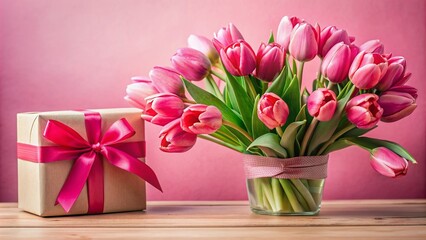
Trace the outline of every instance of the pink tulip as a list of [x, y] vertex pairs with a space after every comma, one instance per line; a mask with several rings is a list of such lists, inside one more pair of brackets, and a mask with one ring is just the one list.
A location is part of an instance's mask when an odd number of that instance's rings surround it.
[[153, 85], [157, 88], [159, 92], [164, 93], [170, 93], [183, 97], [185, 96], [185, 92], [184, 88], [183, 83], [180, 77], [180, 74], [175, 71], [174, 69], [168, 67], [164, 67], [156, 66], [149, 72], [149, 75], [152, 80]]
[[375, 126], [378, 122], [383, 114], [383, 110], [377, 102], [379, 98], [376, 94], [362, 94], [355, 97], [348, 102], [346, 106], [346, 110], [347, 116], [349, 121], [354, 124], [357, 128], [364, 129], [369, 129]]
[[220, 54], [222, 62], [225, 67], [232, 75], [239, 76], [244, 76], [248, 75], [252, 73], [256, 66], [256, 58], [255, 54], [253, 50], [249, 44], [243, 40], [239, 40], [225, 48], [220, 50]]
[[187, 151], [193, 147], [196, 142], [197, 136], [196, 134], [189, 133], [183, 130], [180, 125], [180, 119], [177, 119], [164, 126], [160, 133], [160, 150], [167, 152], [183, 152]]
[[195, 134], [210, 134], [215, 132], [221, 127], [222, 123], [222, 115], [220, 111], [214, 106], [209, 106], [201, 104], [194, 104], [185, 109], [183, 114], [181, 118], [181, 126], [184, 131]]
[[288, 52], [291, 34], [293, 30], [296, 25], [302, 22], [304, 22], [305, 21], [296, 17], [292, 17], [284, 16], [281, 20], [281, 21], [278, 27], [276, 39], [276, 43], [280, 44], [283, 47], [286, 52]]
[[330, 121], [333, 116], [335, 112], [337, 105], [337, 100], [336, 96], [334, 92], [328, 89], [324, 88], [320, 88], [312, 92], [307, 101], [307, 108], [310, 115], [316, 118], [320, 121]]
[[348, 74], [353, 58], [353, 54], [351, 50], [351, 47], [341, 42], [332, 47], [323, 60], [321, 67], [321, 71], [324, 77], [325, 77], [329, 80], [334, 83], [339, 83], [343, 81], [347, 78]]
[[214, 34], [214, 37], [212, 41], [214, 46], [219, 53], [222, 48], [225, 48], [239, 40], [244, 40], [243, 36], [234, 24], [230, 23], [229, 24], [226, 28], [221, 28], [218, 32]]
[[146, 103], [145, 98], [152, 95], [157, 94], [158, 92], [157, 88], [155, 87], [150, 79], [142, 77], [133, 77], [132, 80], [134, 83], [128, 85], [126, 89], [127, 94], [124, 98], [125, 100], [135, 107], [142, 109], [145, 109]]
[[256, 58], [256, 77], [264, 81], [270, 82], [274, 80], [279, 74], [284, 66], [285, 53], [283, 49], [279, 44], [273, 43], [267, 45], [262, 43], [259, 48]]
[[401, 57], [397, 56], [399, 57], [391, 57], [388, 61], [389, 66], [387, 71], [383, 78], [380, 81], [376, 87], [378, 89], [381, 91], [385, 91], [390, 88], [394, 86], [400, 86], [406, 83], [411, 75], [411, 73], [407, 73], [405, 72], [406, 68], [406, 62], [405, 58]]
[[395, 177], [404, 175], [407, 173], [408, 165], [408, 161], [404, 158], [396, 154], [392, 151], [384, 147], [379, 147], [372, 150], [371, 155], [371, 165], [376, 171], [385, 176], [390, 177]]
[[411, 114], [415, 110], [417, 106], [416, 102], [417, 94], [417, 89], [409, 86], [403, 85], [405, 86], [398, 86], [394, 87], [383, 93], [380, 97], [378, 102], [383, 109], [384, 110], [383, 115], [381, 119], [383, 122], [394, 122], [403, 118]]
[[334, 26], [328, 26], [322, 30], [320, 34], [320, 38], [318, 54], [322, 58], [326, 56], [330, 49], [335, 45], [341, 42], [342, 42], [347, 45], [350, 45], [351, 41], [346, 31], [342, 29], [338, 29]]
[[168, 123], [178, 118], [182, 115], [184, 108], [185, 107], [183, 101], [177, 96], [173, 94], [169, 93], [159, 93], [146, 98], [146, 106], [144, 111], [141, 117], [145, 120], [155, 124], [163, 126]]
[[197, 35], [190, 35], [188, 38], [187, 43], [188, 41], [188, 47], [199, 51], [203, 53], [208, 58], [212, 65], [215, 65], [219, 60], [219, 54], [218, 52], [213, 45], [212, 41], [209, 39], [203, 36]]
[[260, 99], [257, 108], [257, 114], [259, 119], [270, 129], [276, 128], [284, 125], [288, 117], [289, 113], [289, 109], [286, 103], [277, 95], [273, 93], [265, 93]]
[[292, 56], [297, 60], [303, 62], [312, 60], [316, 56], [318, 52], [319, 30], [319, 25], [316, 30], [312, 25], [303, 22], [296, 25], [293, 30], [291, 36], [289, 46], [289, 51]]
[[210, 72], [211, 68], [211, 64], [208, 58], [201, 52], [197, 50], [190, 48], [182, 48], [177, 50], [177, 53], [171, 58], [171, 62], [174, 68], [182, 75], [188, 80], [193, 81], [199, 81], [205, 78]]
[[364, 43], [359, 47], [360, 49], [360, 51], [364, 51], [367, 53], [372, 53], [383, 54], [384, 52], [384, 45], [378, 40], [371, 40]]
[[355, 58], [350, 68], [349, 73], [349, 77], [352, 82], [357, 88], [362, 89], [368, 89], [372, 88], [377, 85], [380, 80], [386, 73], [388, 67], [388, 63], [386, 59], [381, 55], [376, 53], [372, 53], [360, 52]]

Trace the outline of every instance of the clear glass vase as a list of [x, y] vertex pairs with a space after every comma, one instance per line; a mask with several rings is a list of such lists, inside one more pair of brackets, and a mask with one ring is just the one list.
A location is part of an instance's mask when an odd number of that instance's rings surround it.
[[247, 179], [247, 188], [251, 211], [259, 214], [274, 215], [315, 215], [319, 213], [320, 209], [325, 179], [288, 179], [268, 177]]

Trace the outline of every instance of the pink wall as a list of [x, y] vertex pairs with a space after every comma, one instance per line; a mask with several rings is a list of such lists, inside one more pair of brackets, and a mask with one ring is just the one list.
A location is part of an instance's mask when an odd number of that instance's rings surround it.
[[[131, 1], [63, 0], [59, 1], [1, 0], [0, 8], [0, 201], [17, 201], [15, 144], [16, 140], [16, 130], [15, 116], [17, 112], [86, 108], [128, 107], [123, 98], [130, 77], [134, 75], [146, 75], [153, 65], [168, 65], [169, 58], [177, 48], [185, 46], [187, 36], [192, 33], [202, 34], [211, 37], [216, 30], [230, 22], [235, 23], [256, 50], [261, 40], [266, 40], [270, 30], [275, 30], [283, 15], [296, 15], [312, 22], [318, 21], [322, 27], [332, 24], [347, 29], [350, 34], [357, 37], [357, 44], [376, 37], [384, 42], [386, 50], [407, 57], [409, 71], [414, 73], [410, 84], [420, 89], [417, 111], [409, 117], [393, 124], [383, 124], [370, 135], [400, 142], [418, 159], [419, 164], [410, 167], [406, 177], [391, 180], [376, 174], [370, 166], [368, 153], [352, 148], [332, 154], [325, 194], [326, 199], [369, 198], [426, 198], [425, 120], [425, 84], [426, 68], [425, 33], [426, 9], [424, 0], [387, 0], [373, 1], [369, 0], [285, 1], [236, 1], [214, 0], [196, 1]], [[241, 161], [238, 154], [200, 139], [191, 151], [181, 154], [164, 154], [157, 149], [159, 127], [147, 124], [148, 162], [156, 170], [163, 185], [164, 195], [149, 186], [148, 192], [150, 200], [171, 200], [246, 199], [245, 181]], [[313, 75], [316, 69], [308, 66], [308, 71]]]

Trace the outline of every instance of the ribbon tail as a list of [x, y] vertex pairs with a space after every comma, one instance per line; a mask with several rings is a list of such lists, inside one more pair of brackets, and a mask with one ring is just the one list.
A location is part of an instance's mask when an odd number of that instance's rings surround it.
[[86, 153], [82, 155], [77, 159], [75, 161], [66, 180], [59, 193], [55, 204], [60, 204], [66, 212], [69, 212], [72, 207], [79, 196], [83, 188], [88, 177], [95, 159], [96, 155], [93, 151]]
[[87, 180], [88, 204], [89, 202], [88, 211], [89, 214], [99, 213], [103, 213], [104, 201], [104, 175], [103, 164], [101, 156], [102, 155], [96, 154], [96, 156], [92, 167]]
[[132, 173], [138, 176], [162, 192], [161, 186], [155, 173], [148, 165], [134, 157], [130, 155], [125, 152], [119, 150], [112, 147], [105, 146], [104, 151], [102, 151], [103, 156], [104, 155], [108, 162], [115, 166], [124, 170]]

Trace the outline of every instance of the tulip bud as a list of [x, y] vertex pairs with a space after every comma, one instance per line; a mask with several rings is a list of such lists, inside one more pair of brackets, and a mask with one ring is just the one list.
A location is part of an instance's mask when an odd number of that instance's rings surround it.
[[152, 80], [153, 85], [157, 88], [159, 92], [164, 93], [170, 93], [183, 97], [185, 96], [185, 90], [179, 73], [178, 73], [173, 69], [168, 67], [164, 67], [156, 66], [149, 72], [149, 75]]
[[349, 77], [352, 82], [357, 88], [362, 89], [368, 89], [372, 88], [377, 85], [381, 78], [382, 79], [385, 74], [387, 70], [388, 66], [387, 60], [379, 54], [373, 53], [360, 52], [355, 58], [350, 68], [349, 73]]
[[362, 51], [363, 51], [367, 53], [372, 53], [383, 54], [384, 52], [384, 45], [378, 40], [371, 40], [364, 43], [359, 47], [361, 52]]
[[281, 20], [281, 21], [278, 27], [276, 39], [276, 43], [280, 44], [284, 49], [287, 53], [289, 47], [290, 39], [292, 31], [296, 25], [302, 22], [304, 22], [305, 21], [296, 17], [292, 17], [284, 16]]
[[215, 132], [221, 127], [222, 123], [222, 113], [214, 106], [209, 106], [201, 104], [194, 104], [185, 109], [183, 114], [181, 118], [181, 126], [184, 131], [195, 134], [210, 134]]
[[207, 57], [201, 52], [197, 50], [190, 48], [182, 48], [177, 50], [177, 53], [171, 58], [171, 62], [174, 68], [182, 75], [188, 80], [193, 81], [199, 81], [205, 78], [210, 72], [211, 68], [211, 64]]
[[126, 89], [127, 94], [124, 98], [125, 100], [135, 107], [142, 109], [145, 109], [146, 103], [145, 98], [147, 97], [158, 93], [158, 91], [150, 79], [142, 77], [134, 77], [130, 80], [134, 81], [134, 83], [128, 85]]
[[417, 89], [409, 86], [396, 86], [383, 93], [380, 97], [378, 102], [383, 109], [384, 110], [383, 115], [381, 119], [383, 122], [394, 122], [403, 118], [411, 114], [416, 108]]
[[243, 36], [234, 24], [230, 23], [229, 24], [226, 28], [221, 28], [218, 32], [214, 34], [214, 37], [212, 41], [214, 46], [219, 53], [222, 48], [225, 48], [239, 40], [244, 40]]
[[316, 56], [318, 52], [318, 48], [319, 34], [315, 28], [311, 25], [307, 23], [298, 23], [294, 28], [291, 35], [289, 46], [289, 51], [292, 56], [297, 60], [303, 62], [312, 60]]
[[269, 92], [264, 94], [260, 99], [257, 108], [257, 114], [259, 119], [270, 129], [283, 126], [288, 118], [289, 113], [289, 109], [286, 103], [277, 95], [273, 93]]
[[406, 62], [405, 58], [401, 57], [391, 57], [388, 61], [389, 66], [387, 71], [383, 78], [380, 81], [376, 87], [378, 89], [381, 91], [385, 91], [390, 88], [394, 86], [399, 86], [405, 84], [408, 80], [411, 75], [410, 73], [405, 73], [406, 66]]
[[180, 119], [177, 119], [164, 126], [160, 133], [160, 150], [167, 152], [183, 152], [187, 151], [193, 147], [196, 142], [197, 136], [196, 134], [189, 133], [183, 130], [180, 125]]
[[340, 42], [342, 42], [347, 45], [350, 45], [351, 41], [346, 31], [342, 29], [338, 29], [334, 26], [328, 26], [321, 31], [319, 44], [318, 55], [322, 58], [326, 56], [330, 49], [335, 45]]
[[371, 150], [371, 165], [376, 171], [385, 176], [390, 177], [395, 177], [407, 174], [408, 162], [405, 158], [401, 157], [390, 150], [384, 147], [379, 147]]
[[201, 52], [206, 56], [207, 56], [212, 65], [215, 65], [219, 60], [219, 54], [218, 52], [213, 45], [212, 41], [209, 39], [203, 36], [195, 35], [190, 35], [188, 38], [187, 43], [188, 41], [188, 47], [197, 50]]
[[236, 43], [232, 44], [225, 48], [220, 50], [220, 55], [222, 62], [224, 66], [232, 75], [239, 76], [244, 76], [248, 75], [252, 73], [256, 66], [256, 58], [255, 54], [253, 50], [249, 44], [243, 40], [238, 40]]
[[352, 59], [353, 59], [351, 49], [351, 47], [341, 42], [332, 47], [323, 60], [321, 67], [321, 71], [324, 77], [325, 77], [329, 80], [334, 83], [339, 83], [343, 81], [347, 78]]
[[337, 105], [337, 100], [336, 96], [334, 92], [328, 89], [320, 88], [312, 92], [308, 99], [307, 104], [307, 108], [310, 115], [316, 118], [320, 121], [330, 121], [333, 116], [335, 112]]
[[364, 129], [369, 129], [375, 126], [382, 116], [383, 110], [377, 102], [379, 98], [376, 94], [362, 94], [355, 97], [348, 102], [346, 106], [346, 110], [347, 116], [349, 121], [354, 124], [357, 128]]
[[178, 118], [182, 115], [184, 108], [185, 107], [183, 101], [177, 96], [173, 94], [169, 93], [159, 93], [146, 98], [146, 106], [144, 111], [141, 117], [145, 120], [155, 124], [163, 126], [168, 123]]
[[274, 80], [279, 74], [284, 66], [285, 53], [283, 49], [279, 44], [273, 43], [266, 45], [262, 43], [259, 48], [256, 58], [256, 77], [264, 81], [270, 82]]

